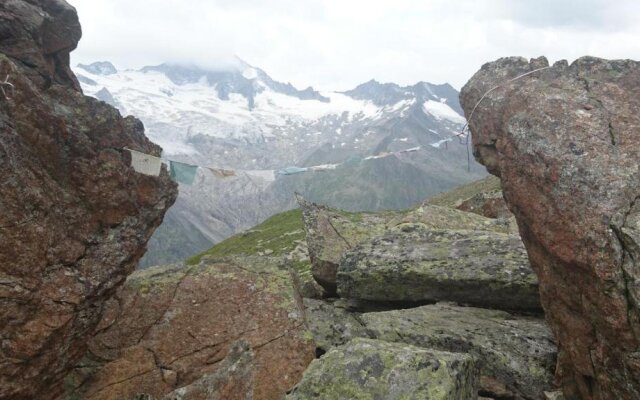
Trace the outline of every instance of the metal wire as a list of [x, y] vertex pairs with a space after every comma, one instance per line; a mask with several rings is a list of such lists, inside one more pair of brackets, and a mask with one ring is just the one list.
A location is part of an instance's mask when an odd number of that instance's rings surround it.
[[8, 100], [10, 100], [13, 98], [8, 96], [4, 88], [6, 86], [10, 87], [11, 88], [12, 96], [15, 97], [15, 86], [11, 83], [9, 81], [9, 74], [7, 74], [5, 79], [4, 81], [0, 81], [0, 90], [5, 98]]

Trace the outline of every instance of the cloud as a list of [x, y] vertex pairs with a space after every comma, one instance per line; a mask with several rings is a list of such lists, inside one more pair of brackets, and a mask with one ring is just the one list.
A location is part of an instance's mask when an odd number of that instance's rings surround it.
[[119, 67], [132, 68], [164, 62], [182, 62], [214, 67], [227, 64], [234, 54], [265, 70], [276, 79], [290, 82], [299, 87], [312, 86], [326, 90], [346, 90], [372, 78], [406, 84], [424, 80], [436, 83], [449, 82], [459, 88], [485, 62], [508, 55], [531, 57], [546, 55], [552, 60], [564, 58], [571, 60], [586, 54], [610, 58], [640, 58], [640, 2], [629, 0], [608, 1], [604, 0], [539, 0], [535, 2], [507, 0], [460, 0], [455, 2], [443, 0], [272, 0], [126, 0], [68, 0], [78, 8], [85, 35], [73, 57], [76, 62], [110, 60]]

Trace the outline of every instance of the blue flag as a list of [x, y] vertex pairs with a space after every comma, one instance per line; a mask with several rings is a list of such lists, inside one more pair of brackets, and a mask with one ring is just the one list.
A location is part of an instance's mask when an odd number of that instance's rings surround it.
[[170, 161], [170, 176], [174, 181], [188, 185], [192, 185], [194, 181], [198, 167], [191, 165], [174, 161]]

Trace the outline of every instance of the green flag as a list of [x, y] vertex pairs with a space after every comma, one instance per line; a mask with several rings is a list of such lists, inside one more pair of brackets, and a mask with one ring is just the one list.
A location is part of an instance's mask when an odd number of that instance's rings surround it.
[[195, 166], [179, 162], [174, 161], [170, 161], [170, 176], [174, 181], [188, 185], [192, 185], [197, 171], [197, 166]]

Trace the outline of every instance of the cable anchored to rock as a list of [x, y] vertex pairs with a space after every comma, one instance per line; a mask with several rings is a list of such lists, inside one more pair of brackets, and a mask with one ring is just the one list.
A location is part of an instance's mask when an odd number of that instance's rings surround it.
[[480, 104], [486, 97], [489, 94], [495, 90], [507, 84], [515, 81], [532, 74], [546, 69], [552, 68], [552, 66], [546, 66], [522, 74], [501, 83], [493, 87], [485, 92], [478, 101], [473, 108], [466, 122], [460, 131], [460, 132], [454, 134], [449, 137], [450, 138], [458, 137], [460, 144], [467, 146], [467, 158], [468, 164], [467, 168], [470, 173], [470, 166], [471, 162], [470, 157], [470, 135], [469, 122], [471, 121], [476, 110]]
[[9, 97], [6, 92], [4, 88], [6, 86], [10, 87], [11, 89], [12, 96], [15, 97], [15, 87], [9, 80], [10, 75], [8, 73], [4, 81], [0, 81], [0, 90], [5, 98], [6, 99], [11, 101], [12, 97]]

